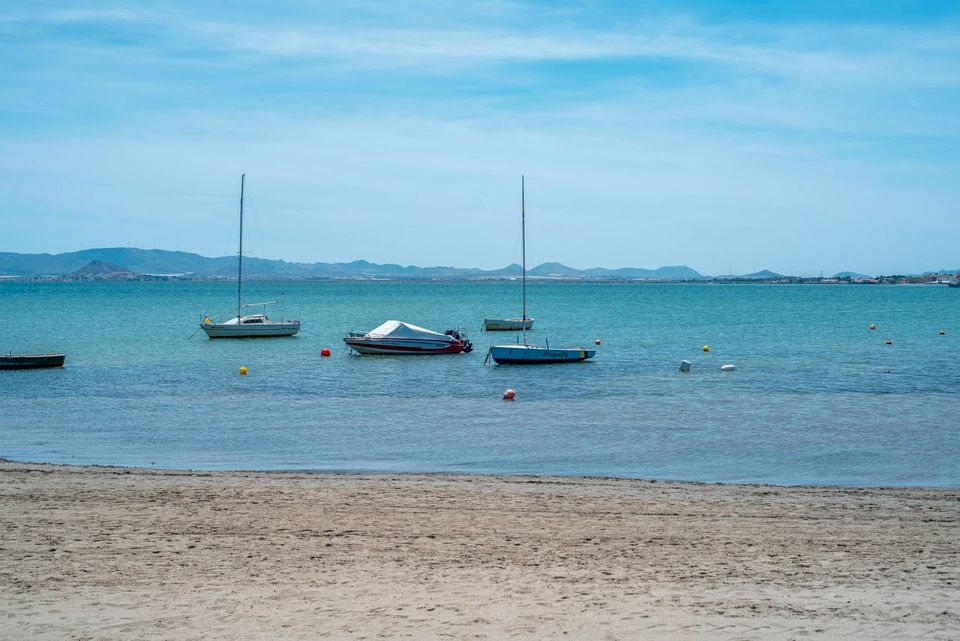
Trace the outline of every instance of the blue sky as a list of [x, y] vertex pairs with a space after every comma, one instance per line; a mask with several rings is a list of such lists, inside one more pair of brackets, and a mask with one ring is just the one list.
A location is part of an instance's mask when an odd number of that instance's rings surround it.
[[885, 274], [960, 266], [960, 3], [504, 2], [280, 2], [268, 3], [2, 3], [0, 20], [0, 251], [59, 252], [118, 244], [225, 256], [235, 252], [237, 198], [241, 171], [248, 174], [250, 254], [301, 261], [368, 261], [495, 268], [519, 259], [519, 175], [527, 175], [528, 262], [557, 261], [580, 268], [687, 264], [704, 273], [743, 273], [765, 268], [792, 275], [852, 270]]

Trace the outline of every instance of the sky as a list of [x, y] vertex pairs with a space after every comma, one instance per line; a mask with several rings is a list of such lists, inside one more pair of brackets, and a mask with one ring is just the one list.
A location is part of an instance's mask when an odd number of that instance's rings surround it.
[[525, 175], [528, 265], [554, 260], [577, 268], [688, 265], [705, 274], [749, 273], [762, 269], [801, 276], [848, 271], [890, 274], [960, 267], [960, 2], [500, 2], [337, 2], [19, 2], [0, 0], [0, 252], [57, 253], [96, 247], [127, 246], [188, 251], [210, 256], [236, 254], [240, 174], [247, 173], [245, 254], [294, 261], [347, 261], [496, 268], [519, 261], [521, 175]]

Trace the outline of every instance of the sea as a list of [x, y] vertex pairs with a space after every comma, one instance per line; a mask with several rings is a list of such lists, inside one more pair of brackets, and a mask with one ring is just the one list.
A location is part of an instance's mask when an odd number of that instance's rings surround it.
[[[0, 457], [22, 461], [216, 470], [307, 470], [357, 472], [426, 472], [617, 477], [711, 482], [861, 486], [960, 486], [960, 290], [934, 285], [819, 285], [530, 282], [527, 313], [537, 320], [526, 342], [560, 347], [600, 345], [592, 362], [535, 366], [499, 365], [484, 361], [488, 346], [524, 340], [515, 333], [482, 333], [482, 317], [520, 314], [518, 282], [248, 281], [243, 296], [248, 302], [284, 300], [268, 310], [272, 317], [299, 318], [303, 331], [291, 338], [211, 340], [196, 329], [203, 314], [224, 320], [236, 311], [234, 281], [94, 282], [0, 282], [0, 352], [57, 351], [68, 355], [64, 369], [0, 372]], [[476, 349], [470, 354], [429, 356], [358, 356], [346, 349], [341, 339], [348, 330], [368, 330], [391, 318], [438, 330], [464, 328]], [[507, 388], [517, 391], [514, 401], [502, 400]], [[678, 370], [683, 358], [692, 363], [689, 373]]]

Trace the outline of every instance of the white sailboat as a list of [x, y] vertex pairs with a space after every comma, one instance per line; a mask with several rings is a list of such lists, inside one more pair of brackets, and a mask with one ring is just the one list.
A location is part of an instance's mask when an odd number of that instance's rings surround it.
[[[497, 364], [536, 364], [561, 363], [582, 361], [592, 359], [597, 350], [583, 347], [563, 348], [550, 348], [548, 340], [545, 346], [527, 345], [525, 330], [528, 328], [521, 325], [522, 344], [519, 337], [516, 344], [498, 345], [491, 346], [488, 351], [487, 358], [492, 358]], [[523, 316], [520, 321], [533, 320], [526, 317], [525, 275], [526, 271], [525, 252], [525, 196], [524, 177], [522, 177], [521, 190], [522, 195], [523, 255]]]
[[244, 338], [290, 336], [297, 334], [300, 330], [300, 320], [288, 320], [274, 321], [269, 319], [265, 313], [242, 315], [242, 309], [252, 307], [264, 307], [277, 303], [277, 301], [247, 304], [242, 304], [242, 283], [243, 277], [242, 266], [243, 244], [243, 217], [245, 173], [241, 178], [239, 247], [238, 257], [237, 312], [236, 316], [222, 323], [216, 323], [207, 316], [203, 317], [200, 326], [209, 338]]
[[[522, 313], [520, 318], [484, 318], [483, 329], [486, 331], [525, 331], [531, 329], [533, 325], [534, 319], [526, 317], [526, 273], [525, 250], [525, 207], [522, 202], [522, 242]], [[522, 176], [522, 201], [524, 200], [523, 194], [524, 190], [523, 185], [524, 179]]]

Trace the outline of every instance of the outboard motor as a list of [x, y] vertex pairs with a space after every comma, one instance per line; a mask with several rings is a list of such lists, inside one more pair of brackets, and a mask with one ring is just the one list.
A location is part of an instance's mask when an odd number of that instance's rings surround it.
[[450, 329], [445, 332], [445, 335], [449, 336], [454, 339], [460, 341], [464, 345], [463, 352], [468, 353], [472, 351], [473, 349], [472, 343], [464, 336], [461, 336], [458, 330]]

